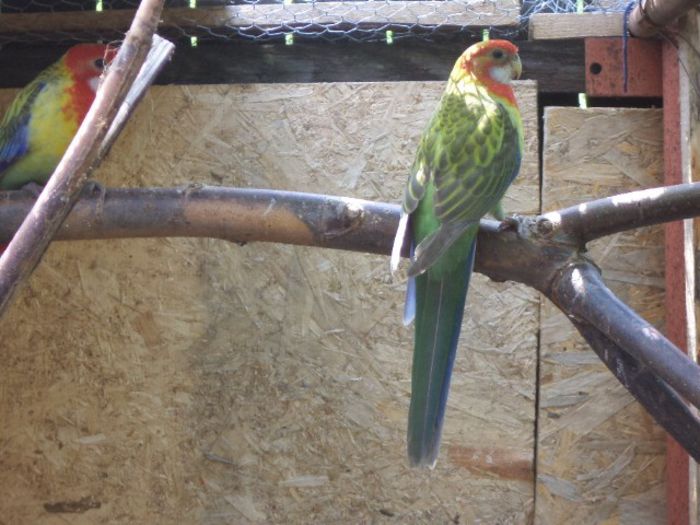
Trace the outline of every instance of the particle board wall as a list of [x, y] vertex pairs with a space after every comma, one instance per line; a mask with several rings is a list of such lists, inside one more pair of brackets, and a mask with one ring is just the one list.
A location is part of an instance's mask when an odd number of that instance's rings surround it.
[[[664, 464], [665, 440], [661, 430], [600, 362], [567, 320], [550, 302], [542, 301], [542, 311], [536, 521], [542, 524], [652, 524], [665, 523]], [[543, 210], [552, 210], [592, 199], [662, 184], [662, 111], [653, 109], [569, 108], [546, 108], [544, 121]], [[589, 253], [601, 267], [606, 283], [626, 302], [649, 321], [660, 327], [663, 323], [663, 255], [662, 228], [639, 229], [601, 239], [591, 244]]]
[[[0, 523], [307, 523], [529, 523], [533, 515], [535, 379], [539, 299], [530, 289], [474, 279], [447, 412], [442, 455], [435, 472], [413, 471], [405, 465], [405, 430], [410, 384], [411, 330], [401, 326], [404, 283], [391, 278], [386, 257], [257, 243], [243, 247], [212, 240], [169, 239], [54, 243], [0, 327], [3, 363], [0, 404]], [[441, 94], [442, 83], [407, 83], [158, 87], [151, 90], [96, 177], [109, 186], [167, 186], [198, 183], [322, 192], [397, 202], [421, 131]], [[539, 209], [535, 84], [526, 81], [516, 88], [527, 124], [528, 145], [522, 174], [507, 202], [508, 210], [531, 214]], [[3, 108], [15, 92], [0, 92]]]

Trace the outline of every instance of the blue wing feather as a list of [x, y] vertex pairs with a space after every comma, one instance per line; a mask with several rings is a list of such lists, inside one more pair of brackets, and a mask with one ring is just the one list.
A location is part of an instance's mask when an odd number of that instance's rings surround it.
[[[415, 318], [416, 314], [416, 295], [417, 291], [416, 286], [416, 277], [411, 275], [408, 279], [406, 293], [404, 308], [403, 321], [404, 326], [407, 326], [411, 324]], [[415, 244], [413, 240], [411, 240], [410, 251], [410, 259], [413, 260], [415, 249]]]
[[27, 114], [23, 119], [5, 133], [5, 129], [0, 137], [0, 174], [16, 161], [19, 158], [23, 157], [28, 151], [28, 126], [30, 117]]
[[0, 124], [0, 181], [3, 172], [19, 159], [26, 155], [29, 150], [29, 126], [32, 114], [31, 107], [39, 93], [46, 87], [46, 83], [42, 81], [35, 81], [18, 94]]

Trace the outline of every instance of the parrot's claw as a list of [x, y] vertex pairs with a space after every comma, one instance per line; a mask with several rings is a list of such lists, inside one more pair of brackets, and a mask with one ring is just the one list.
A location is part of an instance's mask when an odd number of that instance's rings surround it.
[[103, 211], [106, 194], [106, 189], [100, 182], [91, 179], [87, 181], [83, 187], [82, 192], [82, 196], [87, 198], [92, 196], [93, 194], [97, 194], [97, 203], [96, 207], [97, 209], [98, 215], [101, 215]]
[[30, 193], [35, 199], [39, 197], [40, 194], [43, 190], [43, 186], [33, 181], [32, 181], [22, 186], [21, 190]]
[[513, 231], [518, 231], [521, 220], [519, 215], [513, 215], [504, 218], [500, 223], [498, 227], [498, 232]]
[[189, 198], [190, 194], [196, 191], [200, 190], [205, 187], [205, 185], [201, 183], [192, 182], [188, 184], [182, 189], [184, 189], [183, 194], [186, 200]]
[[103, 199], [106, 191], [105, 187], [99, 182], [90, 178], [85, 184], [82, 191], [88, 196], [93, 193], [98, 193]]

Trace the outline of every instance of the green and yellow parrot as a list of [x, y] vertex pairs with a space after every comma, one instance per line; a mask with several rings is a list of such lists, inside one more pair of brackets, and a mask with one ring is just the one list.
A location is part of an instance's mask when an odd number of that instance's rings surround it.
[[433, 468], [437, 460], [449, 386], [464, 309], [466, 295], [474, 262], [479, 219], [489, 212], [502, 221], [503, 214], [500, 202], [519, 170], [523, 149], [523, 129], [519, 111], [510, 82], [521, 75], [521, 64], [516, 45], [504, 40], [491, 40], [472, 45], [456, 61], [440, 103], [422, 136], [404, 195], [401, 217], [392, 252], [392, 271], [396, 270], [407, 236], [412, 256], [404, 316], [405, 325], [415, 319], [415, 331], [411, 397], [408, 424], [408, 455], [411, 466]]

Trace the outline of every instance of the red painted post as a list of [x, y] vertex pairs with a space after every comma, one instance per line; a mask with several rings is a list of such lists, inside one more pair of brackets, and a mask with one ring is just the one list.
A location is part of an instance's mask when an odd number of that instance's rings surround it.
[[[688, 329], [688, 322], [686, 310], [686, 295], [684, 245], [684, 231], [682, 222], [678, 221], [665, 225], [665, 328], [666, 336], [683, 351], [687, 353]], [[662, 51], [664, 154], [664, 181], [666, 185], [683, 183], [681, 143], [681, 122], [678, 51], [668, 42], [664, 40]], [[689, 525], [691, 521], [690, 509], [689, 456], [675, 440], [669, 436], [667, 440], [666, 469], [667, 521], [669, 525]]]
[[608, 38], [585, 38], [586, 94], [592, 97], [663, 97], [662, 74], [661, 41], [633, 38], [628, 39], [627, 61], [628, 67], [627, 90], [625, 90], [623, 56], [623, 40], [617, 36]]

